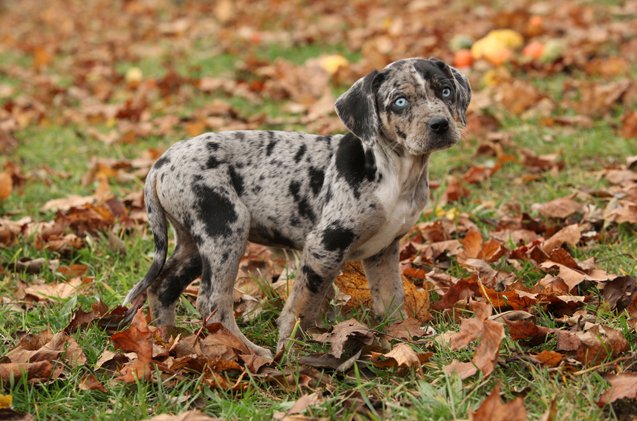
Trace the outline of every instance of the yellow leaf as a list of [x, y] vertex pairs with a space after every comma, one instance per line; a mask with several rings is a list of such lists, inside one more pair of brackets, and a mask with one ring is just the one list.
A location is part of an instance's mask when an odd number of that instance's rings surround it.
[[327, 55], [319, 58], [319, 65], [326, 71], [331, 75], [337, 72], [340, 67], [346, 67], [349, 63], [347, 59], [341, 55]]
[[10, 408], [12, 405], [12, 395], [0, 395], [0, 409], [6, 408]]

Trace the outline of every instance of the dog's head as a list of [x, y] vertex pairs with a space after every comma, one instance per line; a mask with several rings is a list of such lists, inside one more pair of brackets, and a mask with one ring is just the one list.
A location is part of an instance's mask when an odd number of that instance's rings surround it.
[[338, 115], [348, 129], [366, 144], [371, 145], [379, 139], [385, 139], [396, 146], [400, 145], [410, 155], [423, 155], [438, 149], [447, 148], [460, 140], [460, 131], [456, 122], [466, 124], [466, 111], [471, 98], [471, 90], [467, 78], [454, 68], [437, 59], [424, 59], [412, 58], [397, 61], [387, 66], [381, 71], [374, 71], [359, 80], [336, 101], [336, 110]]

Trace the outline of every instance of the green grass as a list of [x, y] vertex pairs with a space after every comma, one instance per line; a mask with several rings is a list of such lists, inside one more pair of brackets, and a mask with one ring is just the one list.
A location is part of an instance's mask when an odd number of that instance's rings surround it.
[[[423, 367], [423, 372], [394, 373], [391, 369], [377, 369], [363, 363], [347, 375], [324, 374], [329, 385], [316, 389], [323, 393], [323, 402], [308, 411], [308, 415], [336, 419], [358, 419], [356, 414], [368, 419], [466, 419], [498, 382], [507, 400], [522, 395], [532, 419], [538, 419], [556, 398], [559, 419], [587, 419], [616, 418], [612, 408], [600, 409], [595, 403], [607, 385], [598, 371], [580, 375], [540, 368], [515, 356], [529, 351], [507, 338], [500, 349], [503, 362], [488, 379], [478, 375], [464, 381], [446, 375], [442, 368], [456, 358], [467, 362], [473, 354], [473, 348], [455, 352], [433, 340], [419, 346], [435, 351], [432, 360]], [[113, 374], [102, 371], [95, 372], [108, 388], [108, 395], [98, 391], [80, 391], [79, 381], [93, 366], [110, 341], [107, 334], [96, 326], [73, 334], [88, 358], [87, 366], [71, 369], [65, 378], [42, 384], [31, 384], [22, 378], [0, 386], [0, 393], [13, 395], [15, 410], [32, 413], [38, 419], [65, 420], [69, 419], [124, 420], [140, 419], [164, 412], [176, 413], [195, 408], [226, 419], [271, 419], [276, 411], [285, 411], [308, 389], [282, 390], [257, 377], [250, 378], [250, 387], [242, 393], [219, 390], [205, 386], [200, 377], [194, 376], [187, 381], [169, 379], [127, 385], [113, 380]], [[524, 211], [532, 212], [532, 206], [585, 189], [593, 190], [606, 186], [593, 172], [637, 153], [636, 141], [618, 138], [606, 120], [587, 130], [544, 127], [537, 122], [510, 117], [501, 130], [510, 133], [515, 145], [532, 149], [536, 154], [561, 153], [566, 169], [556, 174], [547, 173], [541, 180], [525, 184], [515, 181], [528, 171], [519, 163], [507, 163], [493, 178], [478, 186], [470, 186], [471, 197], [446, 207], [469, 213], [480, 211], [482, 216], [491, 217], [501, 204], [518, 203]], [[0, 165], [13, 161], [31, 176], [23, 188], [0, 205], [0, 211], [12, 218], [30, 215], [37, 220], [49, 220], [54, 214], [39, 211], [47, 200], [75, 194], [92, 194], [94, 187], [80, 185], [92, 157], [133, 158], [149, 147], [166, 147], [184, 135], [183, 128], [176, 128], [175, 138], [149, 137], [132, 144], [108, 146], [84, 134], [84, 128], [54, 121], [43, 126], [31, 125], [16, 132], [21, 145], [8, 155], [0, 157]], [[152, 241], [144, 228], [120, 233], [126, 245], [126, 255], [117, 254], [104, 236], [91, 236], [86, 247], [67, 256], [36, 249], [29, 239], [0, 250], [0, 263], [12, 263], [23, 257], [60, 259], [65, 263], [80, 262], [89, 266], [87, 276], [95, 277], [89, 294], [53, 303], [40, 302], [25, 312], [0, 305], [0, 357], [15, 346], [21, 333], [63, 330], [78, 307], [86, 308], [99, 299], [111, 306], [119, 304], [129, 288], [143, 276], [151, 261]], [[621, 227], [615, 237], [575, 251], [576, 258], [596, 257], [601, 267], [611, 272], [636, 275], [637, 238], [631, 228]], [[438, 203], [448, 174], [461, 175], [474, 163], [488, 163], [493, 157], [475, 157], [476, 139], [465, 139], [462, 144], [432, 157], [431, 178], [443, 184], [434, 194], [433, 207]], [[239, 59], [233, 55], [210, 54], [213, 41], [201, 41], [176, 70], [188, 77], [236, 75]], [[280, 57], [298, 64], [324, 53], [343, 53], [351, 62], [360, 58], [360, 53], [348, 51], [343, 47], [314, 44], [301, 47], [267, 45], [256, 53], [258, 58], [269, 61]], [[270, 100], [255, 105], [241, 99], [195, 92], [179, 111], [186, 116], [217, 97], [229, 102], [246, 116], [262, 112], [270, 116], [285, 114], [280, 103]], [[273, 303], [251, 323], [241, 323], [242, 330], [256, 342], [271, 347], [276, 344], [276, 319], [281, 303]], [[0, 296], [12, 298], [19, 281], [59, 281], [59, 275], [47, 270], [36, 275], [6, 272], [0, 275]], [[116, 64], [116, 70], [123, 75], [132, 67], [139, 67], [145, 76], [158, 77], [165, 75], [167, 55]], [[589, 308], [600, 320], [624, 332], [634, 353], [637, 336], [627, 325], [626, 314], [618, 315], [602, 308]], [[178, 313], [178, 323], [191, 331], [196, 328], [197, 313], [192, 303], [182, 296]], [[458, 323], [448, 315], [435, 314], [431, 324], [438, 332], [458, 329]], [[30, 66], [29, 58], [8, 51], [0, 57], [3, 66]], [[525, 264], [516, 274], [528, 284], [536, 283], [538, 275]], [[565, 78], [556, 75], [543, 81], [549, 92], [559, 92]], [[545, 326], [557, 326], [551, 316], [539, 311], [538, 322]], [[134, 184], [112, 185], [117, 194], [140, 188]], [[19, 87], [20, 82], [0, 74], [0, 81]], [[449, 272], [459, 277], [467, 273], [456, 264]], [[365, 309], [355, 315], [371, 323], [372, 319]], [[302, 343], [304, 351], [321, 349], [316, 344]], [[291, 359], [286, 367], [300, 372], [301, 368]], [[553, 348], [551, 342], [533, 350]], [[334, 86], [334, 91], [342, 91], [344, 86]]]

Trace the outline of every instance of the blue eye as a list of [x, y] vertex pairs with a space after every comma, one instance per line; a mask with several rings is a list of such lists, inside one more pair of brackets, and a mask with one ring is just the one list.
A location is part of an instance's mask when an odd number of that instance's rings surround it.
[[451, 96], [452, 92], [450, 88], [443, 88], [442, 92], [442, 96], [445, 98], [447, 98]]
[[408, 105], [409, 104], [407, 99], [403, 97], [399, 97], [399, 98], [395, 100], [393, 104], [395, 108], [400, 110], [406, 108]]

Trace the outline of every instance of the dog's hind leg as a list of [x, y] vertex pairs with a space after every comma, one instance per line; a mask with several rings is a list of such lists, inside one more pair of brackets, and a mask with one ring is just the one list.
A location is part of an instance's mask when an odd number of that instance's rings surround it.
[[205, 220], [200, 220], [194, 228], [197, 233], [196, 240], [202, 264], [202, 281], [197, 300], [197, 306], [203, 318], [207, 323], [218, 322], [222, 324], [237, 337], [242, 340], [247, 347], [255, 353], [266, 358], [271, 358], [272, 354], [269, 350], [256, 345], [243, 335], [236, 323], [233, 307], [233, 296], [234, 286], [240, 260], [245, 251], [249, 234], [250, 222], [250, 216], [249, 211], [234, 192], [229, 192], [219, 188], [204, 188], [207, 200], [202, 209], [195, 210], [199, 215], [206, 214]]

